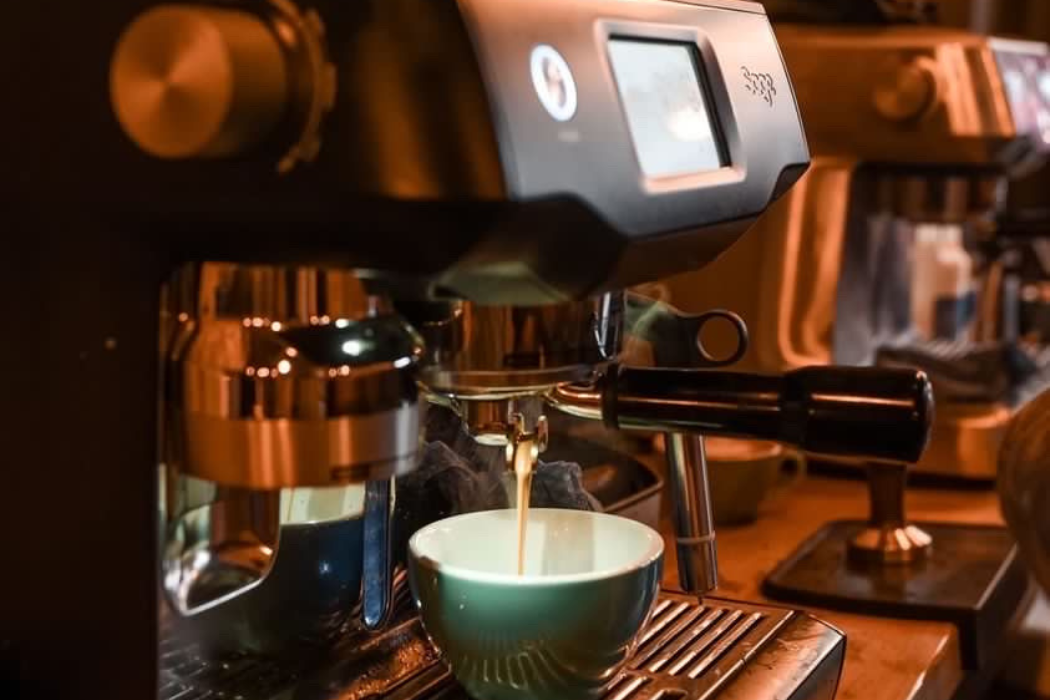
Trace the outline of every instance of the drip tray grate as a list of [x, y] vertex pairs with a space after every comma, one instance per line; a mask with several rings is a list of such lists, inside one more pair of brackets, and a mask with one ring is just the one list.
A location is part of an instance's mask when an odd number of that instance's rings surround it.
[[[674, 594], [663, 594], [625, 672], [607, 691], [603, 700], [698, 700], [711, 698], [730, 685], [770, 698], [832, 700], [841, 667], [845, 643], [843, 635], [806, 615], [784, 609], [711, 600], [701, 603], [695, 599]], [[397, 621], [385, 634], [369, 637], [354, 631], [323, 660], [313, 660], [310, 664], [240, 657], [219, 662], [205, 660], [196, 647], [179, 642], [177, 637], [166, 638], [161, 647], [161, 700], [306, 700], [360, 700], [378, 698], [393, 700], [466, 700], [467, 696], [442, 666], [406, 602], [402, 588]]]

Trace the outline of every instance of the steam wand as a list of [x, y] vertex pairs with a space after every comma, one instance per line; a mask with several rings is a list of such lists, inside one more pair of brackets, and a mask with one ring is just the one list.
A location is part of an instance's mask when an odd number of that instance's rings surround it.
[[[721, 309], [688, 315], [665, 303], [630, 292], [626, 297], [626, 325], [636, 337], [651, 343], [656, 369], [611, 365], [591, 384], [560, 385], [547, 395], [547, 402], [556, 409], [578, 417], [603, 421], [609, 428], [664, 432], [665, 436], [669, 483], [675, 509], [675, 532], [680, 586], [688, 592], [703, 596], [717, 586], [717, 558], [703, 435], [766, 439], [796, 445], [809, 452], [871, 459], [872, 521], [851, 548], [853, 559], [884, 562], [919, 559], [930, 544], [923, 533], [903, 522], [903, 487], [906, 464], [917, 461], [927, 444], [934, 414], [931, 384], [924, 373], [900, 369], [812, 367], [777, 376], [713, 370], [732, 365], [744, 356], [749, 341], [746, 325], [738, 315]], [[701, 336], [706, 323], [718, 319], [736, 329], [737, 346], [729, 356], [716, 359], [705, 347]], [[892, 551], [901, 533], [913, 535], [909, 555]]]
[[[763, 439], [794, 445], [814, 454], [845, 456], [872, 461], [872, 469], [881, 471], [885, 465], [901, 465], [919, 460], [928, 441], [933, 418], [933, 391], [926, 375], [919, 371], [885, 368], [806, 367], [780, 376], [694, 369], [635, 368], [613, 365], [592, 384], [559, 386], [547, 397], [553, 407], [579, 417], [601, 420], [611, 428], [669, 433], [668, 459], [675, 502], [681, 585], [691, 592], [706, 593], [715, 582], [713, 530], [708, 502], [705, 458], [698, 434]], [[903, 466], [887, 466], [895, 475]]]

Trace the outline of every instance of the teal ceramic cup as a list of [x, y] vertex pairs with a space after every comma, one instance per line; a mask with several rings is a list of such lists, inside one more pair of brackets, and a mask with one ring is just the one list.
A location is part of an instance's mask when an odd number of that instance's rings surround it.
[[447, 518], [418, 531], [409, 542], [409, 581], [427, 634], [466, 691], [477, 700], [581, 700], [597, 697], [616, 678], [631, 654], [656, 601], [662, 572], [663, 544], [661, 536], [646, 525], [617, 516], [576, 510], [532, 509], [529, 514], [524, 576], [517, 576], [517, 513], [513, 510], [486, 511]]

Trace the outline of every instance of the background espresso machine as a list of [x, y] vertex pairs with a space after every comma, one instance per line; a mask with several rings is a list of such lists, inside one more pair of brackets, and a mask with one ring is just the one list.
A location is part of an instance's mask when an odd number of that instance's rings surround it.
[[[1039, 80], [1049, 52], [1045, 44], [1003, 40], [938, 27], [899, 23], [894, 17], [876, 23], [776, 23], [777, 35], [794, 83], [814, 156], [812, 168], [737, 246], [703, 272], [677, 277], [670, 285], [672, 297], [687, 309], [692, 299], [734, 304], [756, 334], [752, 353], [741, 365], [770, 372], [817, 364], [927, 366], [938, 403], [931, 444], [916, 470], [993, 479], [998, 443], [1011, 411], [998, 384], [977, 380], [1011, 371], [1009, 348], [978, 353], [979, 306], [998, 294], [977, 299], [976, 240], [993, 235], [1008, 177], [1040, 162], [1048, 144], [1040, 124]], [[853, 461], [846, 464], [868, 467], [871, 502], [870, 522], [836, 521], [821, 529], [766, 578], [764, 591], [777, 599], [895, 617], [947, 620], [959, 625], [964, 664], [971, 669], [995, 667], [999, 636], [1022, 607], [1028, 582], [1009, 535], [1003, 528], [973, 528], [953, 523], [909, 523], [904, 510], [905, 471]], [[727, 284], [754, 270], [747, 283]], [[1000, 391], [993, 401], [979, 393]]]
[[[536, 459], [545, 442], [544, 404], [620, 427], [668, 432], [682, 584], [694, 596], [663, 601], [619, 696], [676, 688], [691, 696], [728, 689], [739, 696], [832, 697], [844, 652], [841, 634], [800, 613], [696, 599], [715, 585], [714, 551], [701, 440], [692, 431], [776, 438], [826, 452], [912, 461], [925, 446], [931, 407], [926, 378], [916, 371], [814, 369], [776, 377], [696, 370], [715, 363], [697, 342], [695, 320], [624, 297], [618, 289], [713, 261], [804, 172], [810, 159], [789, 81], [763, 8], [748, 2], [519, 1], [232, 2], [171, 5], [125, 0], [101, 4], [67, 3], [60, 18], [37, 2], [11, 8], [12, 48], [35, 59], [22, 76], [4, 76], [13, 128], [4, 133], [7, 256], [1, 298], [8, 326], [2, 406], [4, 461], [0, 603], [0, 696], [53, 698], [206, 697], [215, 690], [250, 697], [416, 696], [455, 692], [410, 613], [398, 605], [393, 544], [396, 480], [418, 464], [422, 408], [431, 401], [455, 412], [478, 443], [507, 446], [508, 461]], [[239, 659], [213, 664], [179, 646], [171, 622], [219, 614], [202, 634], [237, 632], [240, 618], [220, 616], [267, 588], [293, 597], [319, 590], [335, 597], [330, 620], [334, 651], [315, 654], [309, 667]], [[626, 369], [615, 364], [626, 322], [643, 307], [686, 332], [678, 368]], [[292, 536], [292, 524], [311, 519], [315, 500], [346, 513], [353, 525], [329, 540]], [[351, 579], [360, 576], [360, 610], [347, 619], [359, 591], [323, 589], [332, 574]], [[269, 599], [257, 604], [295, 636], [297, 616]], [[310, 579], [283, 575], [288, 561], [315, 565]], [[347, 561], [343, 546], [361, 549], [360, 561]]]
[[[731, 303], [754, 331], [755, 341], [742, 366], [770, 372], [814, 364], [909, 364], [928, 368], [939, 398], [931, 446], [915, 469], [919, 472], [991, 481], [1003, 430], [1014, 408], [1046, 384], [1045, 368], [1012, 348], [1020, 291], [1003, 285], [1003, 268], [986, 252], [995, 247], [1008, 180], [1041, 164], [1048, 148], [1050, 51], [1043, 43], [1005, 40], [928, 25], [798, 24], [777, 24], [777, 32], [796, 86], [815, 160], [805, 179], [731, 252], [701, 274], [684, 276], [671, 283], [672, 296], [686, 309], [697, 303]], [[756, 284], [725, 285], [724, 279], [740, 279], [744, 270], [759, 270]]]

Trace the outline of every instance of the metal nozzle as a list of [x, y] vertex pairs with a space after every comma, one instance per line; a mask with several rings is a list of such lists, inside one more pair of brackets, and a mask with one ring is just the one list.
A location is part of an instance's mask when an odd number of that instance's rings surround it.
[[697, 595], [703, 595], [715, 589], [718, 582], [717, 553], [713, 515], [710, 501], [706, 460], [703, 436], [668, 432], [665, 436], [668, 474], [674, 506], [674, 519], [679, 582], [685, 592]]

